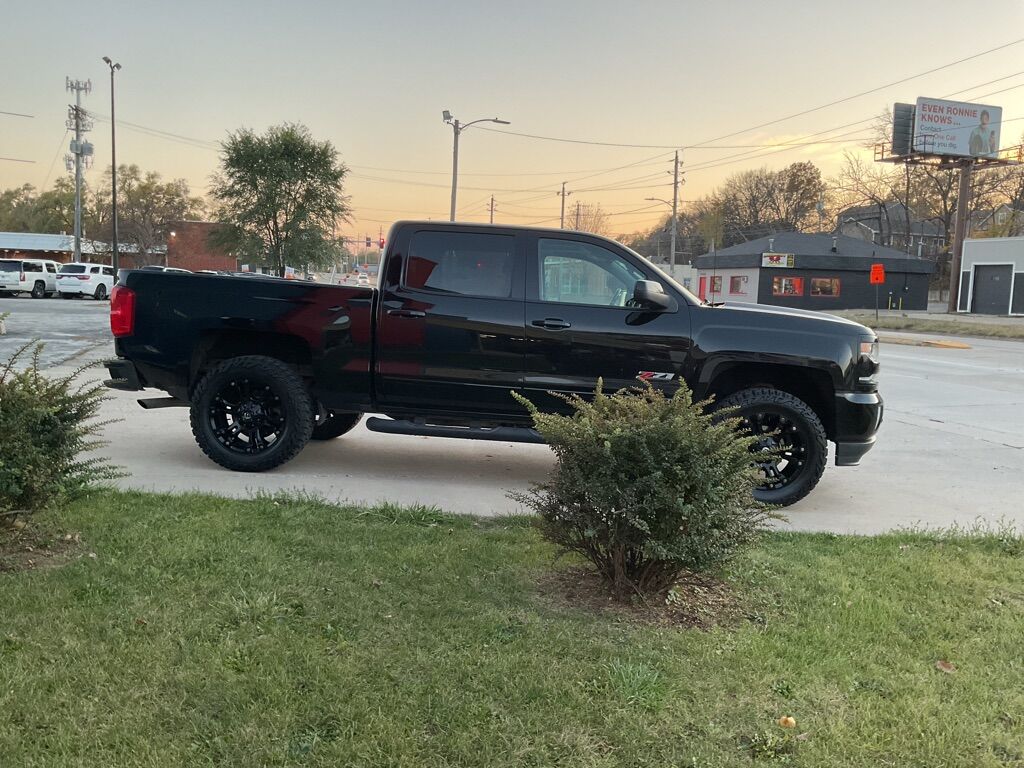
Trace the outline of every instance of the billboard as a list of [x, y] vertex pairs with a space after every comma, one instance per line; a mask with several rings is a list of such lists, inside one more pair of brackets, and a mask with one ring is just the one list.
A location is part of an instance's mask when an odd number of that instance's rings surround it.
[[916, 102], [914, 134], [914, 151], [930, 154], [963, 157], [997, 157], [999, 148], [1002, 108], [993, 106], [919, 97]]
[[761, 267], [770, 267], [793, 268], [795, 264], [794, 254], [769, 252], [763, 252], [762, 257]]

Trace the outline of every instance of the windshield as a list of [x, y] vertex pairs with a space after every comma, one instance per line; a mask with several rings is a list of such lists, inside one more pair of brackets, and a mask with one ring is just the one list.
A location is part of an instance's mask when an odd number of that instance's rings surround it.
[[653, 269], [659, 276], [674, 287], [685, 297], [687, 301], [695, 305], [700, 305], [707, 304], [707, 302], [699, 298], [664, 271], [644, 257], [632, 249], [619, 243], [620, 247], [624, 248], [643, 262], [646, 267]]
[[21, 272], [21, 261], [12, 261], [8, 260], [6, 261], [0, 261], [0, 272]]
[[81, 274], [86, 272], [86, 265], [74, 264], [61, 266], [60, 273], [65, 274]]

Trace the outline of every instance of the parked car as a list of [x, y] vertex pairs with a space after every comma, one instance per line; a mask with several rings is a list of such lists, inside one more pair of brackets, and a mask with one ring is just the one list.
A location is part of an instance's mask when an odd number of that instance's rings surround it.
[[0, 259], [0, 295], [7, 294], [29, 293], [32, 298], [40, 299], [54, 294], [57, 290], [57, 273], [61, 265], [57, 261], [41, 259]]
[[357, 277], [357, 284], [361, 286], [370, 286], [370, 279], [368, 273], [359, 273]]
[[110, 296], [115, 280], [115, 274], [112, 267], [99, 264], [83, 263], [70, 263], [62, 265], [57, 276], [57, 288], [62, 298], [69, 299], [79, 296], [91, 296], [97, 300], [105, 300]]
[[841, 317], [774, 306], [702, 302], [644, 258], [612, 240], [579, 232], [519, 227], [401, 221], [391, 229], [377, 287], [337, 286], [262, 278], [246, 279], [130, 271], [112, 296], [111, 323], [118, 358], [107, 362], [110, 387], [127, 390], [161, 389], [171, 397], [139, 401], [145, 407], [190, 406], [192, 430], [200, 447], [212, 460], [234, 471], [263, 471], [289, 461], [312, 439], [331, 439], [350, 431], [366, 413], [385, 414], [365, 421], [374, 432], [542, 443], [526, 411], [509, 393], [520, 392], [544, 410], [565, 411], [569, 407], [557, 394], [588, 396], [600, 377], [609, 391], [637, 384], [637, 378], [670, 393], [684, 380], [700, 401], [714, 395], [715, 407], [730, 406], [759, 438], [756, 457], [765, 479], [754, 495], [765, 503], [789, 505], [811, 492], [823, 473], [832, 440], [837, 466], [855, 465], [873, 445], [882, 419], [877, 336], [869, 328]]

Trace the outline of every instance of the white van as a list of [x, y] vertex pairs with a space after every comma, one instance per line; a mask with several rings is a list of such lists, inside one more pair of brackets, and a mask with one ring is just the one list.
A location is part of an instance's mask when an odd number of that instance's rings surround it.
[[99, 264], [81, 263], [69, 263], [61, 266], [57, 279], [57, 288], [62, 298], [68, 299], [78, 296], [91, 296], [97, 300], [104, 300], [109, 297], [115, 281], [115, 274], [112, 267]]
[[37, 299], [53, 295], [57, 290], [56, 276], [61, 265], [56, 261], [41, 259], [0, 259], [0, 295], [9, 292], [13, 294], [26, 293]]

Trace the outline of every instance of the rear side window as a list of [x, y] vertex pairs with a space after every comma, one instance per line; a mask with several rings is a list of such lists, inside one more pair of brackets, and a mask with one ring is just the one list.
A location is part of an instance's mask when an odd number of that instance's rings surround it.
[[456, 232], [439, 232], [421, 231], [414, 234], [411, 241], [406, 266], [404, 285], [408, 288], [469, 296], [496, 298], [511, 298], [515, 265], [515, 241], [513, 236]]
[[21, 262], [15, 261], [0, 261], [0, 272], [21, 272]]
[[100, 267], [93, 266], [95, 267], [90, 267], [90, 273], [93, 274], [100, 274]]
[[29, 262], [27, 261], [23, 263], [23, 271], [25, 272], [40, 273], [44, 271], [41, 263], [37, 262]]
[[83, 265], [77, 264], [69, 264], [61, 267], [60, 272], [62, 274], [84, 274], [87, 268]]

